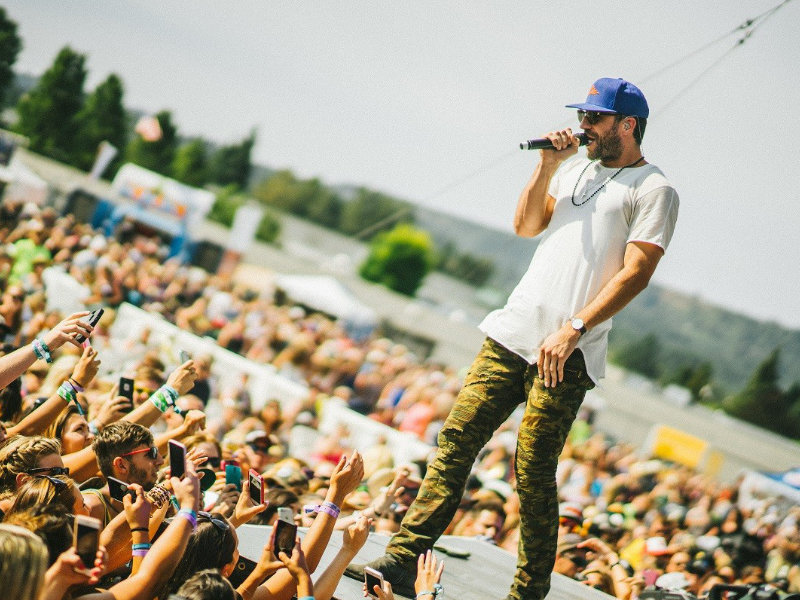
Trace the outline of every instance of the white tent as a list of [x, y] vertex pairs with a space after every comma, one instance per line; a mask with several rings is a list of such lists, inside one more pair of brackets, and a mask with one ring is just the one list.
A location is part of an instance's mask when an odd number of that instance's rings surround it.
[[276, 286], [285, 292], [288, 297], [296, 303], [301, 304], [313, 309], [333, 316], [341, 320], [349, 331], [356, 330], [360, 333], [369, 333], [377, 324], [378, 320], [375, 311], [361, 302], [340, 282], [331, 276], [319, 275], [279, 275], [276, 279]]

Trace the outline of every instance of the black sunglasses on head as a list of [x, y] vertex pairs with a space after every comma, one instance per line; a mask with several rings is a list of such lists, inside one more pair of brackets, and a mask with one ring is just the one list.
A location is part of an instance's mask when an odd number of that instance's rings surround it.
[[47, 479], [51, 483], [57, 488], [62, 488], [67, 486], [67, 483], [65, 481], [57, 479], [50, 475], [38, 474], [33, 477]]
[[56, 475], [69, 475], [70, 471], [68, 467], [41, 467], [39, 468], [34, 468], [27, 471], [26, 470], [26, 474], [33, 475], [45, 474], [53, 476]]
[[228, 531], [230, 527], [227, 522], [214, 516], [210, 513], [206, 511], [198, 511], [198, 520], [203, 519], [211, 522], [215, 527], [224, 532]]

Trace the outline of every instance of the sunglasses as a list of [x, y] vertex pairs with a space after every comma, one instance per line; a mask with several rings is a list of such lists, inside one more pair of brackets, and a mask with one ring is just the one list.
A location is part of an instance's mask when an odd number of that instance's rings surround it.
[[198, 511], [198, 520], [203, 519], [209, 521], [218, 529], [223, 532], [227, 532], [230, 527], [229, 523], [223, 520], [213, 516], [212, 514], [206, 511]]
[[158, 448], [154, 446], [150, 446], [152, 447], [132, 451], [124, 454], [119, 455], [122, 457], [127, 457], [135, 454], [146, 453], [146, 457], [153, 460], [157, 459], [159, 455]]
[[605, 116], [611, 115], [615, 113], [606, 113], [594, 111], [590, 111], [578, 110], [577, 113], [579, 123], [582, 123], [584, 119], [591, 125], [595, 125]]
[[67, 483], [65, 481], [57, 479], [55, 477], [48, 475], [39, 474], [34, 476], [38, 478], [47, 479], [51, 483], [57, 488], [62, 488], [67, 486]]
[[10, 298], [18, 302], [23, 302], [25, 298], [25, 296], [21, 295], [10, 295]]
[[34, 468], [27, 471], [26, 470], [26, 474], [33, 475], [48, 475], [52, 476], [57, 475], [69, 475], [70, 471], [68, 467], [43, 467], [41, 468]]
[[145, 395], [150, 396], [157, 391], [151, 388], [135, 386], [134, 388], [134, 392], [138, 394], [147, 394]]
[[267, 454], [265, 453], [269, 453], [269, 450], [270, 446], [268, 445], [249, 443], [250, 444], [246, 444], [255, 452]]

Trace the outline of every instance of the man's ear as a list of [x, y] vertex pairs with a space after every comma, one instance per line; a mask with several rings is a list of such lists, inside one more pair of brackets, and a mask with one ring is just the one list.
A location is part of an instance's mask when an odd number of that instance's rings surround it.
[[113, 470], [121, 474], [127, 474], [129, 470], [129, 466], [127, 461], [123, 458], [118, 456], [113, 459], [112, 464]]

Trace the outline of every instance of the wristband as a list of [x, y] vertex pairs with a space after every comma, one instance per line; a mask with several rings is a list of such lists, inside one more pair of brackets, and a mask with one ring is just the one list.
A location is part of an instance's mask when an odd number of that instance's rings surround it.
[[419, 600], [421, 597], [429, 595], [435, 597], [436, 593], [432, 590], [426, 590], [420, 592], [415, 596], [415, 600]]
[[96, 437], [99, 433], [100, 430], [97, 426], [96, 422], [93, 420], [89, 422], [88, 423], [88, 427], [91, 433]]
[[147, 527], [138, 527], [136, 528], [130, 529], [131, 532], [148, 532], [149, 534], [149, 528]]
[[132, 557], [140, 557], [142, 558], [146, 556], [148, 552], [148, 549], [141, 549], [137, 550], [132, 550]]
[[75, 388], [77, 392], [82, 392], [84, 391], [84, 387], [77, 383], [77, 381], [72, 377], [68, 377], [68, 382]]
[[298, 597], [297, 600], [314, 600], [314, 596], [301, 596], [303, 597]]
[[316, 507], [316, 513], [324, 513], [328, 514], [334, 518], [339, 518], [340, 510], [338, 506], [331, 502], [324, 502]]
[[68, 403], [69, 405], [70, 401], [74, 403], [80, 415], [84, 416], [85, 414], [80, 404], [77, 400], [76, 391], [68, 381], [65, 381], [57, 390], [58, 395]]
[[32, 343], [33, 348], [34, 352], [38, 358], [44, 360], [48, 363], [52, 363], [53, 361], [50, 350], [46, 343], [40, 338], [36, 338]]
[[197, 515], [194, 510], [186, 509], [180, 509], [177, 514], [183, 517], [191, 523], [193, 529], [196, 529], [197, 525]]
[[151, 544], [149, 543], [139, 543], [137, 544], [133, 544], [132, 547], [133, 550], [147, 550], [151, 548]]

